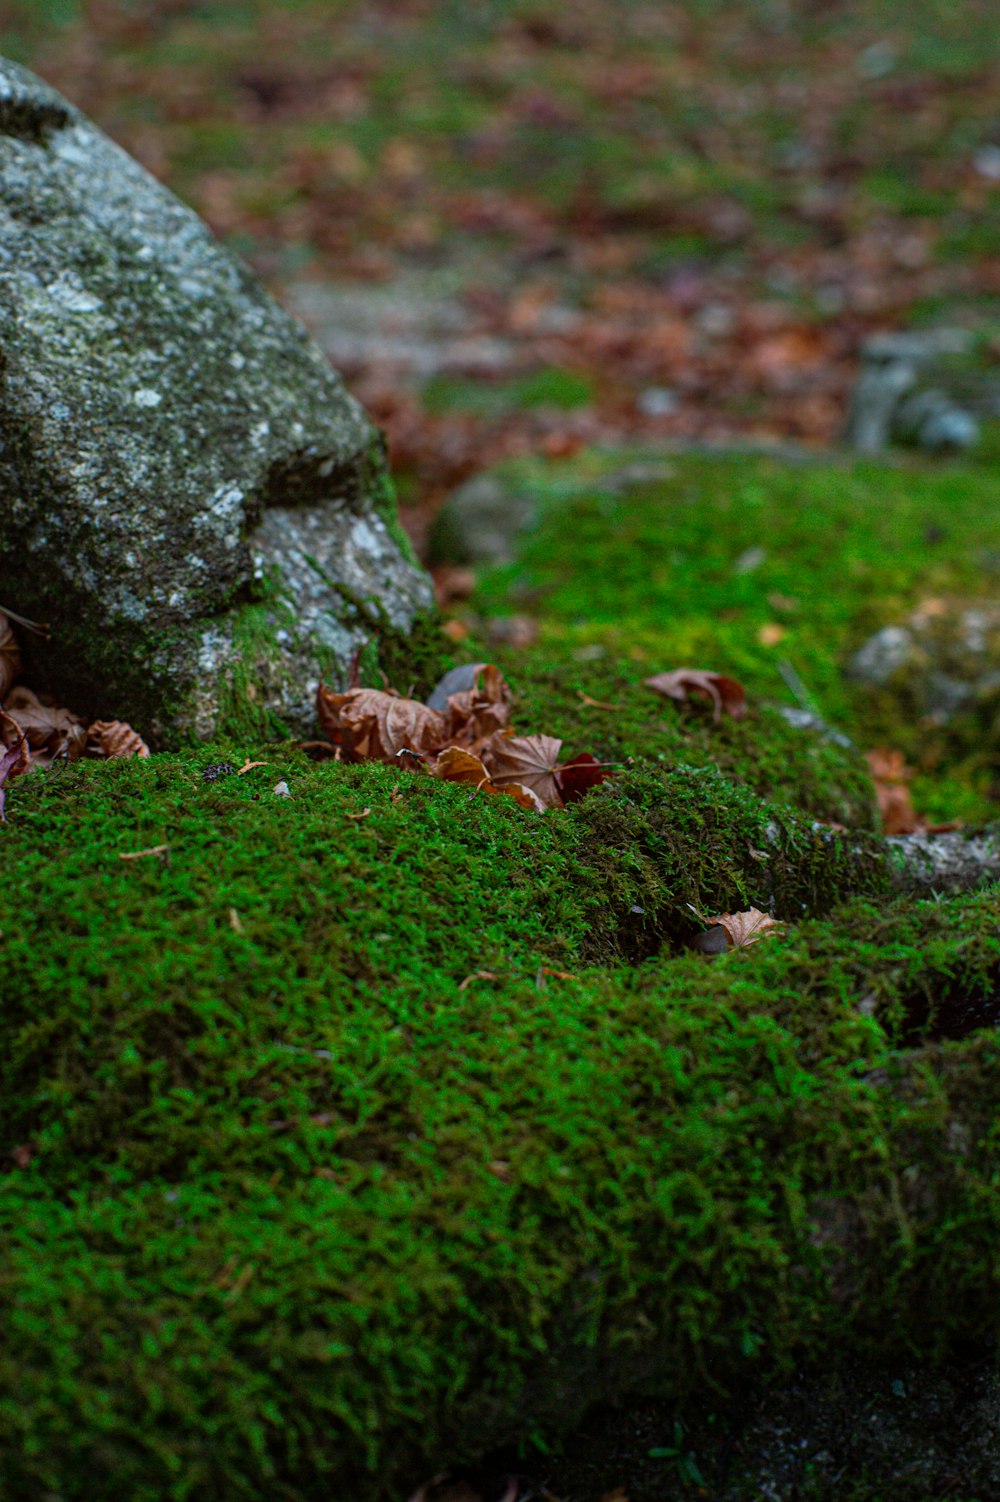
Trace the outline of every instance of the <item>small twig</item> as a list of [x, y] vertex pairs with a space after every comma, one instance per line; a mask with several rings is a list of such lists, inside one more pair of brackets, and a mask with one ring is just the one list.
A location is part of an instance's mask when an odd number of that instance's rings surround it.
[[488, 981], [498, 981], [502, 979], [500, 975], [494, 972], [480, 970], [469, 975], [461, 982], [457, 988], [459, 992], [464, 992], [470, 985], [479, 980]]
[[46, 639], [50, 637], [50, 628], [48, 624], [34, 622], [20, 615], [6, 606], [0, 604], [0, 612], [24, 627]]
[[166, 863], [169, 856], [170, 844], [162, 844], [133, 852], [118, 852], [118, 859], [125, 861], [129, 861], [152, 857], [162, 857]]

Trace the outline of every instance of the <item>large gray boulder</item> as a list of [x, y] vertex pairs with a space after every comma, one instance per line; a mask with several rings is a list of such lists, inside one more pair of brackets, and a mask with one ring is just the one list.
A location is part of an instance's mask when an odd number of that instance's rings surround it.
[[131, 719], [154, 739], [207, 735], [276, 715], [297, 729], [309, 725], [317, 679], [342, 680], [355, 651], [375, 636], [404, 636], [432, 605], [431, 589], [398, 528], [381, 438], [311, 339], [214, 240], [202, 222], [67, 102], [28, 71], [0, 58], [0, 603], [53, 626], [50, 644], [26, 638], [30, 675], [83, 713]]

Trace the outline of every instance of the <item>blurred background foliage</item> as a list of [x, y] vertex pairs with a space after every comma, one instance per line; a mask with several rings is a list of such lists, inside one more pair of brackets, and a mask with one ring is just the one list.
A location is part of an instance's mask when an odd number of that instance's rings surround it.
[[[994, 357], [1000, 349], [1000, 29], [986, 0], [475, 0], [3, 0], [0, 49], [44, 75], [197, 209], [293, 305], [303, 282], [353, 289], [354, 303], [304, 308], [333, 357], [388, 431], [412, 530], [456, 482], [492, 460], [529, 450], [560, 454], [599, 440], [752, 436], [827, 443], [839, 437], [859, 344], [872, 330], [948, 321], [976, 326]], [[407, 361], [394, 345], [407, 318], [433, 346], [443, 326], [481, 345]], [[399, 286], [406, 317], [383, 294]]]

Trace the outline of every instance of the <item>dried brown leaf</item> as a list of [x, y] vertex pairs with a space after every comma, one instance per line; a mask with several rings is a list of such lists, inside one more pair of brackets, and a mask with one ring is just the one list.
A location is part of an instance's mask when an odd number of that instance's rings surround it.
[[443, 713], [447, 723], [447, 737], [449, 741], [477, 751], [495, 732], [508, 728], [511, 718], [511, 698], [509, 686], [500, 671], [491, 664], [477, 665], [472, 687], [468, 690], [449, 694]]
[[708, 920], [711, 925], [721, 927], [725, 932], [729, 948], [747, 947], [784, 930], [784, 924], [756, 908], [752, 907], [744, 912], [722, 914]]
[[440, 752], [431, 768], [433, 774], [442, 780], [467, 784], [490, 791], [499, 791], [494, 785], [490, 775], [480, 757], [458, 746], [451, 746]]
[[489, 740], [483, 750], [483, 759], [496, 784], [501, 788], [516, 783], [534, 794], [543, 808], [563, 807], [556, 776], [562, 741], [542, 734], [520, 737], [501, 731]]
[[442, 715], [415, 700], [404, 699], [387, 691], [359, 688], [338, 694], [321, 684], [317, 696], [318, 713], [323, 728], [333, 742], [341, 746], [344, 761], [393, 761], [401, 750], [411, 749], [421, 754], [438, 750], [448, 739], [446, 721]]
[[654, 675], [644, 680], [645, 686], [662, 695], [681, 702], [688, 700], [692, 694], [704, 695], [712, 702], [714, 720], [719, 723], [724, 712], [737, 721], [746, 713], [746, 695], [743, 686], [736, 680], [714, 672], [692, 669], [679, 669]]
[[888, 836], [906, 835], [922, 830], [923, 825], [915, 810], [908, 784], [913, 774], [900, 751], [880, 747], [867, 753], [867, 759], [875, 787], [883, 833]]
[[531, 810], [540, 810], [542, 806], [537, 796], [527, 788], [515, 783], [499, 786], [491, 777], [481, 758], [461, 747], [455, 746], [447, 748], [440, 753], [429, 770], [442, 780], [472, 785], [477, 791], [493, 794], [501, 794], [513, 797], [521, 806]]
[[21, 668], [21, 656], [17, 641], [7, 615], [0, 610], [0, 703], [2, 703], [7, 693], [20, 674]]
[[150, 756], [149, 748], [138, 733], [129, 724], [117, 721], [93, 721], [87, 731], [86, 749], [90, 755], [112, 759], [133, 757], [146, 758]]
[[75, 761], [82, 753], [86, 740], [86, 732], [83, 720], [64, 707], [58, 706], [47, 696], [40, 696], [24, 686], [17, 686], [10, 691], [4, 703], [4, 711], [25, 736], [32, 764], [36, 766], [46, 766], [57, 756], [65, 755]]

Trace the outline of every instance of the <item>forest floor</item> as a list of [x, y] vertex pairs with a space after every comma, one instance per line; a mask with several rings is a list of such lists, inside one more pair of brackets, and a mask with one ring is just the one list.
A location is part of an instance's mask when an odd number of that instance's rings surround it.
[[[141, 0], [7, 0], [0, 47], [43, 74], [199, 211], [278, 291], [333, 329], [328, 344], [353, 388], [387, 430], [406, 519], [419, 537], [428, 511], [461, 479], [511, 453], [565, 454], [585, 444], [636, 439], [766, 437], [827, 444], [839, 435], [860, 342], [873, 330], [945, 321], [1000, 335], [1000, 44], [988, 0], [860, 0], [824, 7], [777, 0], [583, 0], [569, 8], [543, 0], [246, 0]], [[427, 324], [448, 336], [426, 355]]]
[[[357, 1371], [312, 1367], [320, 1318], [331, 1349], [364, 1349], [366, 1391], [399, 1496], [421, 1480], [412, 1462], [468, 1460], [476, 1445], [462, 1419], [485, 1393], [502, 1409], [531, 1365], [537, 1320], [565, 1309], [593, 1246], [612, 1330], [649, 1356], [627, 1292], [637, 1275], [699, 1362], [706, 1347], [752, 1399], [646, 1400], [604, 1415], [551, 1459], [509, 1450], [456, 1486], [454, 1502], [500, 1502], [509, 1470], [542, 1502], [661, 1502], [677, 1497], [993, 1502], [988, 1466], [998, 1438], [995, 1360], [979, 1343], [996, 1231], [995, 1132], [975, 1114], [995, 1090], [996, 897], [857, 902], [835, 909], [827, 886], [789, 897], [790, 938], [710, 962], [686, 949], [701, 913], [768, 892], [759, 830], [787, 817], [789, 862], [829, 823], [867, 837], [876, 826], [875, 790], [860, 752], [890, 745], [910, 761], [912, 800], [928, 819], [985, 819], [997, 805], [995, 727], [972, 720], [947, 733], [845, 678], [845, 664], [872, 631], [934, 601], [989, 595], [1000, 554], [992, 456], [959, 465], [823, 463], [841, 431], [860, 344], [871, 331], [945, 321], [974, 328], [1000, 356], [1000, 42], [988, 2], [665, 3], [642, 0], [294, 0], [7, 0], [0, 49], [43, 74], [183, 197], [309, 322], [388, 435], [405, 521], [419, 546], [455, 486], [501, 461], [542, 499], [542, 522], [511, 563], [443, 588], [453, 656], [496, 656], [516, 689], [518, 727], [638, 768], [635, 797], [686, 798], [674, 764], [710, 776], [720, 803], [672, 866], [643, 822], [609, 837], [617, 784], [535, 826], [410, 774], [313, 766], [287, 748], [218, 746], [210, 756], [272, 763], [214, 785], [196, 758], [39, 774], [10, 787], [1, 938], [9, 988], [3, 1068], [14, 1188], [20, 1355], [9, 1370], [5, 1458], [22, 1486], [60, 1495], [110, 1469], [156, 1502], [171, 1485], [318, 1497], [333, 1452], [363, 1468], [379, 1445], [356, 1429]], [[811, 1242], [790, 1185], [861, 1205], [854, 1304], [833, 1310], [830, 1366], [756, 1391], [757, 1350], [801, 1353], [813, 1326]], [[654, 699], [641, 679], [685, 661], [740, 677], [752, 706], [740, 724]], [[661, 454], [654, 478], [619, 477], [593, 445], [629, 450], [752, 440], [813, 448], [814, 465]], [[791, 680], [852, 748], [786, 722]], [[724, 1209], [703, 1222], [686, 1186], [702, 1175]], [[749, 817], [734, 863], [698, 864]], [[336, 1262], [352, 1299], [330, 1300], [321, 1269]], [[119, 865], [118, 855], [164, 844], [171, 860]], [[952, 1364], [931, 1366], [898, 1351], [934, 1353], [939, 1330]], [[844, 1348], [871, 1350], [871, 1365], [843, 1366]], [[925, 1163], [948, 1214], [923, 1198]], [[347, 1228], [334, 1248], [322, 1241], [333, 1215]], [[642, 1193], [618, 1190], [640, 1158]], [[494, 627], [527, 621], [522, 647]], [[667, 1099], [677, 1138], [658, 1131]]]

